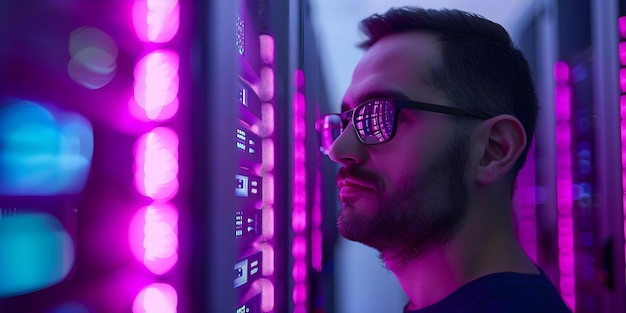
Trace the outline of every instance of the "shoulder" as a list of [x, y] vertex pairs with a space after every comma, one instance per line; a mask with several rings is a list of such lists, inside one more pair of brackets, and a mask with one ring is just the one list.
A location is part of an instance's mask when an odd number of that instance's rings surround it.
[[565, 304], [557, 290], [554, 286], [544, 274], [497, 273], [480, 278], [462, 287], [458, 291], [465, 294], [465, 297], [458, 297], [465, 301], [463, 312], [499, 312], [524, 313], [528, 312], [539, 313], [545, 312], [556, 313], [569, 313], [570, 311]]
[[495, 273], [479, 278], [463, 286], [439, 302], [423, 309], [409, 312], [418, 313], [442, 312], [471, 313], [490, 313], [494, 312], [523, 313], [570, 313], [557, 290], [544, 274]]

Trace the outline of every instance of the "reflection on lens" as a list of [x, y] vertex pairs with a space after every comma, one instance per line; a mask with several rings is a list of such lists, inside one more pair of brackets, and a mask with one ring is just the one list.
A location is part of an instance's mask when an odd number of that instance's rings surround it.
[[394, 129], [395, 107], [389, 100], [373, 100], [358, 107], [355, 113], [355, 126], [362, 142], [365, 144], [377, 144], [385, 142], [390, 139], [393, 134]]
[[336, 114], [330, 114], [324, 116], [317, 120], [316, 125], [316, 129], [318, 134], [318, 138], [320, 145], [320, 151], [325, 154], [328, 154], [330, 147], [332, 144], [340, 134], [342, 130], [342, 121], [340, 116]]

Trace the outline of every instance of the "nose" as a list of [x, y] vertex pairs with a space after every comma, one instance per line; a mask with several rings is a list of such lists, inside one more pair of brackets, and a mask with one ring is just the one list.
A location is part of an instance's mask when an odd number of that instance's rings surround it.
[[366, 157], [366, 152], [365, 147], [358, 138], [352, 122], [351, 121], [332, 144], [329, 149], [329, 156], [331, 160], [344, 166], [358, 164], [364, 161]]

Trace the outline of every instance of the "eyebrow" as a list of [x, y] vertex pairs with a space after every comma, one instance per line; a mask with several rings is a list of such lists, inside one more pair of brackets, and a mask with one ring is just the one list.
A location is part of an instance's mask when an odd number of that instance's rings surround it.
[[345, 102], [342, 102], [341, 107], [341, 112], [343, 112], [351, 110], [358, 105], [370, 100], [377, 99], [392, 99], [407, 100], [411, 99], [404, 93], [400, 91], [396, 90], [387, 90], [385, 91], [375, 91], [363, 93], [359, 95], [355, 99], [357, 100], [356, 105], [352, 106]]

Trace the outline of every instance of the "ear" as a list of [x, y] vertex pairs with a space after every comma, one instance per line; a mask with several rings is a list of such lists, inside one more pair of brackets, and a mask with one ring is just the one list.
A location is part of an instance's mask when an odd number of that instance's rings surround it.
[[487, 185], [492, 183], [506, 175], [515, 164], [526, 145], [527, 141], [526, 135], [523, 127], [520, 121], [512, 115], [499, 115], [486, 121], [481, 125], [478, 136], [482, 155], [481, 155], [476, 176], [476, 182], [483, 185]]

